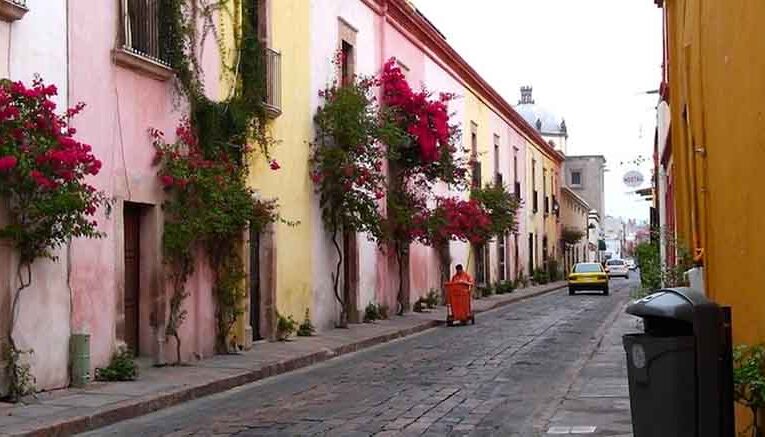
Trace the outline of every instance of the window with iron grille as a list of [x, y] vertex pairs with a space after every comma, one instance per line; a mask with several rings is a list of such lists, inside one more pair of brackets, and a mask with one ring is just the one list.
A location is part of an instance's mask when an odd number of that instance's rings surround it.
[[165, 33], [160, 12], [165, 0], [122, 0], [121, 4], [123, 17], [122, 38], [123, 49], [130, 52], [146, 57], [165, 65], [169, 65], [168, 51], [166, 46], [168, 37]]
[[514, 185], [514, 192], [516, 199], [521, 200], [521, 185], [519, 181], [516, 181]]
[[544, 199], [544, 214], [547, 215], [550, 213], [550, 200], [548, 196], [545, 196]]
[[576, 170], [578, 171], [571, 171], [570, 176], [571, 174], [571, 185], [574, 186], [581, 186], [582, 184], [582, 175], [581, 171]]

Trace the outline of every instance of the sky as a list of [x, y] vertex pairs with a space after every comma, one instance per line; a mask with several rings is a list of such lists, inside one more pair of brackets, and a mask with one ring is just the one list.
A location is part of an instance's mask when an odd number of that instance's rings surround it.
[[[606, 214], [648, 220], [650, 204], [630, 192], [621, 179], [629, 170], [641, 170], [649, 187], [658, 95], [645, 93], [657, 89], [661, 79], [662, 39], [661, 11], [649, 0], [412, 0], [419, 10], [446, 36], [448, 42], [510, 103], [516, 105], [520, 97], [519, 87], [531, 84], [535, 102], [565, 118], [569, 134], [568, 155], [603, 154], [607, 159], [606, 188]], [[642, 156], [646, 161], [641, 165], [629, 164]]]

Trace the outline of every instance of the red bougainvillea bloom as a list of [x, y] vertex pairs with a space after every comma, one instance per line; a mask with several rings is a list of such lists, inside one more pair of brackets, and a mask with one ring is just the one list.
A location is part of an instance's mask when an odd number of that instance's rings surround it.
[[40, 188], [47, 189], [52, 189], [57, 187], [56, 183], [48, 178], [41, 172], [37, 170], [32, 170], [29, 175], [32, 179]]
[[451, 133], [449, 122], [448, 104], [455, 96], [450, 93], [440, 93], [438, 100], [432, 100], [429, 93], [425, 90], [415, 93], [411, 88], [395, 59], [391, 58], [383, 67], [381, 78], [382, 92], [382, 101], [385, 106], [396, 109], [402, 117], [402, 121], [407, 123], [406, 131], [415, 138], [419, 146], [421, 159], [426, 162], [436, 161], [444, 151], [448, 151]]
[[281, 167], [277, 161], [275, 160], [271, 160], [269, 165], [270, 169], [275, 171], [280, 169]]
[[167, 188], [173, 186], [174, 182], [175, 181], [173, 177], [169, 175], [161, 175], [160, 177], [160, 181], [163, 186]]
[[16, 166], [17, 162], [17, 158], [13, 156], [2, 156], [4, 157], [0, 157], [0, 171], [6, 171], [12, 169]]

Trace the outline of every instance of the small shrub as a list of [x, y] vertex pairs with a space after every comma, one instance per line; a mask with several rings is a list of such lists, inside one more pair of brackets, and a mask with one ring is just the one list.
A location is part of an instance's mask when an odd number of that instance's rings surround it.
[[108, 366], [104, 368], [97, 368], [95, 372], [96, 381], [134, 381], [138, 376], [138, 367], [134, 359], [132, 351], [125, 347], [114, 354]]
[[316, 332], [315, 328], [312, 324], [310, 318], [309, 309], [306, 309], [304, 321], [300, 325], [297, 330], [297, 336], [308, 337], [312, 336]]
[[277, 313], [278, 322], [277, 323], [277, 339], [280, 341], [284, 341], [288, 340], [290, 336], [294, 334], [297, 328], [297, 323], [291, 316], [285, 317]]
[[389, 308], [387, 305], [383, 304], [381, 305], [377, 305], [377, 314], [379, 319], [382, 320], [387, 320], [389, 317]]
[[378, 306], [370, 302], [366, 307], [364, 317], [363, 319], [364, 323], [371, 323], [379, 319]]
[[490, 296], [494, 294], [494, 288], [490, 285], [485, 285], [487, 286], [482, 286], [476, 287], [474, 293], [474, 297], [478, 299]]
[[437, 307], [439, 303], [440, 299], [440, 292], [436, 289], [431, 289], [425, 298], [425, 303], [429, 309], [433, 309]]
[[547, 271], [543, 269], [536, 269], [534, 272], [533, 277], [533, 281], [537, 284], [541, 285], [546, 284], [549, 282], [549, 276]]
[[513, 292], [515, 288], [513, 282], [509, 281], [499, 281], [495, 286], [496, 295], [497, 294], [508, 294]]
[[414, 304], [413, 307], [413, 311], [416, 312], [420, 313], [424, 311], [425, 305], [423, 301], [423, 298], [419, 298]]
[[733, 355], [733, 366], [734, 400], [751, 411], [753, 419], [752, 423], [744, 432], [751, 431], [753, 436], [761, 436], [762, 427], [759, 414], [761, 410], [765, 405], [765, 348], [761, 345], [750, 346], [744, 345], [739, 345], [734, 348]]

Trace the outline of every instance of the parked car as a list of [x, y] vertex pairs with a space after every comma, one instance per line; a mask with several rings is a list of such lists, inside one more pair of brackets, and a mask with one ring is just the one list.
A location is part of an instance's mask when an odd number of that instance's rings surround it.
[[625, 261], [620, 259], [613, 259], [606, 262], [606, 272], [609, 277], [618, 277], [629, 278], [629, 269]]
[[625, 261], [627, 266], [630, 271], [634, 271], [637, 269], [637, 265], [634, 259], [626, 259]]
[[573, 268], [568, 280], [569, 295], [574, 295], [577, 291], [586, 290], [597, 290], [602, 291], [604, 295], [609, 295], [609, 279], [606, 272], [600, 263], [578, 263]]

